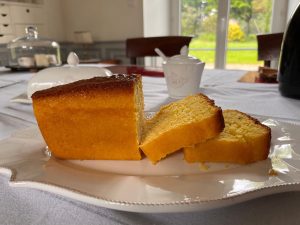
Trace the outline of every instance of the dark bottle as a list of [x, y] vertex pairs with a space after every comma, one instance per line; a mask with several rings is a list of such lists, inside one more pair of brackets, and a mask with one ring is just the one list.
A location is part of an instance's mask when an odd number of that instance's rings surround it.
[[281, 53], [279, 65], [279, 79], [278, 77], [279, 85], [279, 90], [283, 96], [300, 99], [300, 3], [290, 20], [287, 28], [284, 35]]

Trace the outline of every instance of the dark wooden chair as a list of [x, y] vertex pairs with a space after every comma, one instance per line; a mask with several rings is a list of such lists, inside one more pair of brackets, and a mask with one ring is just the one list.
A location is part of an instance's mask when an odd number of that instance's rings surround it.
[[131, 38], [126, 40], [126, 56], [130, 58], [130, 63], [134, 65], [138, 64], [137, 63], [137, 58], [139, 57], [152, 56], [157, 56], [157, 54], [154, 50], [155, 48], [159, 48], [166, 56], [172, 56], [180, 53], [180, 49], [185, 45], [189, 46], [190, 40], [191, 42], [192, 37], [184, 36], [164, 36], [162, 37], [155, 37], [135, 38]]
[[266, 67], [270, 67], [272, 59], [273, 60], [278, 60], [280, 55], [281, 45], [283, 38], [283, 33], [272, 33], [268, 34], [262, 34], [255, 36], [257, 37], [258, 51], [258, 60], [263, 60], [264, 62], [264, 66]]

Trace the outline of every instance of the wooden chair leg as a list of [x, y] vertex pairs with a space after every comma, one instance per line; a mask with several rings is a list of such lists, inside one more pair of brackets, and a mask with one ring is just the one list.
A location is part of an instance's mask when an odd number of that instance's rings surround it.
[[137, 59], [135, 58], [130, 58], [130, 62], [132, 65], [136, 65], [137, 63]]
[[264, 67], [271, 67], [271, 61], [267, 60], [265, 60], [264, 63]]

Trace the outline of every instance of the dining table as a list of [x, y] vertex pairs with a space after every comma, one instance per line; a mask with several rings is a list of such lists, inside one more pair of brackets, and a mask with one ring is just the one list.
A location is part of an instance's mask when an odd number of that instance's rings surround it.
[[[280, 94], [277, 83], [247, 82], [238, 81], [247, 71], [243, 70], [205, 69], [202, 75], [199, 92], [214, 100], [215, 104], [223, 109], [234, 109], [248, 114], [275, 127], [272, 138], [274, 151], [281, 150], [279, 146], [290, 150], [290, 155], [279, 153], [284, 159], [278, 167], [279, 173], [278, 177], [266, 173], [264, 176], [269, 177], [268, 182], [275, 181], [271, 183], [259, 181], [255, 182], [256, 186], [246, 182], [249, 177], [258, 176], [257, 168], [263, 168], [265, 161], [255, 166], [242, 165], [230, 167], [226, 166], [216, 171], [206, 171], [198, 165], [202, 172], [198, 177], [200, 183], [207, 180], [201, 180], [201, 176], [235, 176], [223, 173], [223, 170], [243, 171], [247, 168], [248, 178], [244, 178], [239, 174], [238, 182], [234, 184], [239, 193], [228, 192], [222, 199], [215, 199], [212, 195], [207, 197], [204, 193], [199, 193], [199, 198], [194, 195], [188, 199], [187, 193], [185, 200], [172, 205], [163, 203], [137, 204], [133, 202], [133, 207], [123, 202], [115, 202], [82, 194], [78, 195], [66, 194], [65, 187], [56, 188], [50, 184], [46, 187], [33, 182], [26, 184], [26, 176], [16, 184], [14, 180], [20, 172], [25, 174], [23, 170], [30, 169], [30, 165], [20, 167], [18, 171], [11, 171], [4, 166], [6, 158], [0, 158], [0, 224], [4, 225], [71, 224], [75, 225], [104, 224], [136, 225], [141, 224], [153, 225], [184, 224], [228, 224], [233, 225], [242, 224], [246, 225], [261, 224], [299, 224], [300, 218], [300, 177], [299, 173], [300, 146], [297, 141], [300, 141], [300, 100], [284, 97]], [[32, 106], [26, 95], [28, 81], [36, 74], [30, 71], [13, 72], [3, 67], [0, 70], [0, 153], [7, 151], [1, 155], [10, 154], [6, 148], [11, 147], [14, 140], [19, 142], [25, 148], [15, 152], [16, 161], [24, 163], [20, 156], [27, 149], [26, 145], [34, 146], [33, 141], [26, 138], [26, 130], [34, 129], [38, 130]], [[160, 76], [162, 68], [158, 69], [142, 76], [145, 112], [157, 112], [161, 106], [177, 100], [169, 97], [165, 78]], [[189, 193], [198, 191], [196, 185], [187, 187], [191, 190], [168, 189], [163, 185], [156, 184], [151, 186], [151, 182], [147, 187], [146, 193], [160, 193], [162, 201], [168, 201], [167, 197], [176, 192], [176, 196], [185, 192]], [[126, 189], [126, 185], [136, 182], [134, 174], [124, 181], [124, 186], [112, 187], [110, 192], [115, 191], [115, 196], [120, 196], [120, 189]], [[218, 186], [205, 185], [205, 189], [211, 193], [221, 191], [221, 179]], [[139, 191], [132, 188], [127, 190], [128, 196], [139, 195]], [[181, 177], [185, 182], [189, 182], [194, 177], [186, 175]], [[111, 65], [89, 64], [89, 66], [105, 67], [109, 70]], [[112, 66], [112, 71], [119, 72], [118, 68]], [[85, 182], [80, 176], [78, 182]], [[44, 162], [53, 157], [43, 158]], [[151, 194], [147, 198], [151, 203]], [[194, 204], [189, 205], [191, 198]], [[170, 185], [176, 186], [176, 181]], [[281, 131], [284, 135], [279, 137]], [[63, 167], [60, 172], [64, 174]], [[144, 180], [146, 176], [140, 175]], [[273, 164], [273, 159], [268, 160]], [[252, 168], [256, 168], [252, 174]], [[46, 169], [42, 164], [41, 168]], [[118, 182], [114, 180], [113, 184]]]

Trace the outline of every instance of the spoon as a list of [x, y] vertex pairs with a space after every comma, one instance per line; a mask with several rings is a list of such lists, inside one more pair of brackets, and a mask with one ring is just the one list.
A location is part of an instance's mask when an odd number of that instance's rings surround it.
[[165, 55], [159, 48], [155, 48], [154, 51], [165, 61], [167, 61], [167, 57]]

